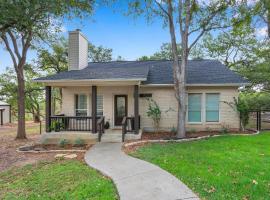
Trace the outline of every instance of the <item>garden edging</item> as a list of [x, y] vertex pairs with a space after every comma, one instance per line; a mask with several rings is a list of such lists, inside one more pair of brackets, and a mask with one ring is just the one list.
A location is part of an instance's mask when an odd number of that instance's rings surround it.
[[158, 140], [144, 140], [132, 142], [127, 143], [123, 144], [123, 147], [127, 147], [140, 144], [149, 143], [163, 143], [172, 142], [176, 142], [181, 143], [179, 142], [193, 141], [205, 139], [213, 137], [229, 136], [249, 136], [256, 135], [260, 133], [260, 131], [258, 131], [252, 134], [234, 134], [218, 135], [213, 135], [203, 136], [195, 138], [187, 138], [175, 140], [176, 139], [166, 140], [162, 139]]

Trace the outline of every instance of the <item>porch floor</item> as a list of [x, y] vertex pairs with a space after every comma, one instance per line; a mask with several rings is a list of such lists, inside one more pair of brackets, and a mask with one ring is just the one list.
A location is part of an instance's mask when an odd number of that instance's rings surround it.
[[[48, 132], [43, 133], [40, 140], [40, 143], [45, 144], [58, 144], [60, 140], [65, 139], [67, 139], [70, 143], [74, 144], [75, 140], [79, 138], [85, 141], [85, 143], [90, 144], [94, 144], [98, 142], [98, 133], [94, 134], [88, 131], [67, 131], [55, 132], [54, 131], [47, 133]], [[122, 130], [120, 129], [107, 129], [103, 135], [102, 134], [101, 142], [122, 142]], [[142, 129], [141, 131], [140, 129], [138, 134], [126, 134], [125, 139], [126, 140], [136, 140], [140, 139], [142, 134]]]

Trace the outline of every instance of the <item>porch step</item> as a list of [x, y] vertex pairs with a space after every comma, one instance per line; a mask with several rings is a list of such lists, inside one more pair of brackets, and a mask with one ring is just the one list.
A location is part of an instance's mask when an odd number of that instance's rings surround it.
[[[101, 140], [101, 142], [107, 143], [112, 142], [122, 142], [122, 134], [119, 130], [119, 132], [108, 132], [102, 135]], [[142, 132], [140, 129], [139, 134], [126, 134], [125, 137], [125, 141], [130, 140], [136, 140], [141, 139], [141, 136]]]
[[122, 134], [114, 133], [105, 134], [107, 133], [103, 134], [101, 138], [101, 142], [106, 142], [104, 143], [109, 142], [122, 142]]

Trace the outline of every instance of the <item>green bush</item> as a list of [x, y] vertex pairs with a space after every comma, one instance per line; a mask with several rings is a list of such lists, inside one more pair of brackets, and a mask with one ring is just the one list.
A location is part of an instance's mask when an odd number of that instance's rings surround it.
[[62, 138], [59, 142], [59, 146], [61, 147], [65, 147], [68, 143], [68, 140], [63, 138], [63, 140]]
[[159, 106], [156, 101], [152, 100], [154, 99], [149, 98], [148, 101], [148, 108], [147, 113], [146, 111], [148, 117], [150, 117], [153, 121], [154, 126], [156, 134], [158, 131], [161, 118], [161, 111]]
[[206, 127], [205, 130], [205, 131], [210, 132], [212, 132], [212, 129], [210, 127]]
[[177, 129], [173, 126], [170, 131], [171, 133], [175, 134], [177, 131]]
[[77, 138], [74, 143], [74, 146], [76, 146], [80, 147], [84, 145], [85, 144], [84, 140], [80, 139], [82, 138]]
[[221, 127], [220, 132], [222, 134], [228, 134], [229, 132], [229, 127], [225, 125], [222, 125], [222, 129]]

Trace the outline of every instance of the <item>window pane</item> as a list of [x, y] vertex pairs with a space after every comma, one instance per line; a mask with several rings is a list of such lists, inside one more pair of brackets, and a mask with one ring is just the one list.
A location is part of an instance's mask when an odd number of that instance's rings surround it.
[[219, 120], [219, 94], [206, 94], [206, 121], [209, 122], [218, 122]]
[[189, 94], [188, 97], [188, 121], [191, 122], [201, 122], [201, 94]]
[[201, 112], [199, 111], [189, 111], [188, 116], [188, 121], [191, 122], [201, 122]]
[[83, 94], [79, 94], [81, 95], [75, 95], [75, 100], [76, 104], [75, 111], [76, 116], [87, 116], [87, 96]]
[[97, 116], [103, 116], [103, 96], [99, 95], [97, 97]]

